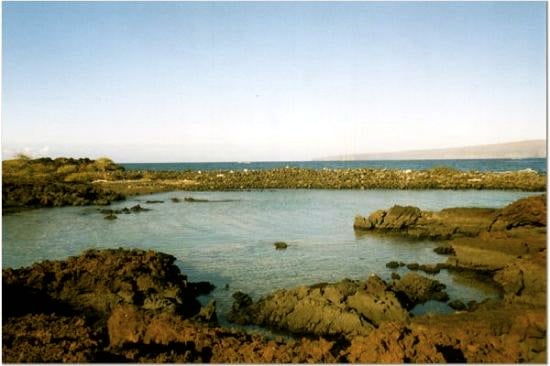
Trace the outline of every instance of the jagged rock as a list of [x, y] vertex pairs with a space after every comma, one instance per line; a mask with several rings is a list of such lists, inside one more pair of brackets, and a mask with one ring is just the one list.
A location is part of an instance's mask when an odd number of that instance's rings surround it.
[[[197, 290], [188, 284], [186, 278], [174, 264], [175, 257], [162, 253], [138, 250], [109, 249], [107, 250], [89, 250], [77, 257], [71, 257], [65, 261], [45, 261], [26, 268], [3, 270], [3, 283], [7, 292], [3, 294], [9, 297], [13, 294], [27, 293], [31, 296], [44, 296], [76, 310], [88, 312], [92, 311], [101, 316], [106, 316], [115, 305], [129, 303], [160, 311], [176, 311], [184, 316], [194, 316], [200, 309], [200, 304], [195, 298], [198, 294]], [[22, 306], [17, 304], [17, 297], [26, 302], [28, 298], [18, 296], [12, 300], [11, 306]]]
[[195, 319], [202, 322], [210, 324], [217, 324], [216, 306], [216, 302], [214, 300], [210, 300], [207, 305], [201, 307], [200, 311], [199, 312], [193, 319]]
[[546, 226], [547, 220], [546, 195], [539, 195], [518, 200], [500, 210], [490, 228], [491, 231], [496, 231], [509, 230], [518, 227], [524, 226], [541, 227]]
[[272, 327], [300, 334], [305, 333], [319, 335], [342, 335], [351, 336], [361, 334], [367, 334], [373, 329], [386, 321], [408, 321], [408, 315], [393, 292], [389, 290], [387, 284], [377, 276], [371, 276], [366, 282], [362, 283], [346, 280], [337, 283], [329, 284], [325, 283], [307, 287], [304, 286], [288, 290], [279, 290], [253, 304], [250, 298], [243, 294], [234, 294], [235, 302], [230, 316], [230, 320]]
[[[521, 227], [546, 227], [546, 195], [541, 195], [518, 200], [502, 209], [480, 208], [447, 208], [438, 212], [422, 211], [418, 208], [410, 206], [394, 206], [387, 211], [379, 210], [374, 212], [367, 218], [360, 216], [355, 216], [354, 228], [358, 230], [390, 231], [417, 238], [448, 239], [462, 237], [475, 237], [486, 232], [495, 232]], [[452, 249], [446, 249], [447, 247], [435, 248], [439, 254], [453, 254]]]
[[100, 350], [100, 339], [88, 325], [83, 317], [77, 316], [61, 316], [53, 314], [27, 314], [22, 317], [3, 319], [2, 330], [2, 354], [3, 362], [10, 363], [89, 363], [95, 361]]
[[406, 304], [407, 308], [412, 308], [415, 304], [423, 303], [429, 300], [444, 301], [448, 300], [448, 295], [443, 291], [446, 286], [438, 281], [427, 278], [413, 272], [409, 272], [403, 276], [400, 280], [394, 281], [392, 288], [395, 292], [402, 293], [410, 300]]
[[[411, 206], [402, 206], [396, 205], [391, 208], [382, 216], [379, 210], [369, 217], [369, 222], [371, 222], [373, 226], [382, 230], [398, 231], [409, 227], [415, 224], [421, 214], [421, 212], [419, 208]], [[378, 225], [374, 224], [378, 222], [380, 223]]]

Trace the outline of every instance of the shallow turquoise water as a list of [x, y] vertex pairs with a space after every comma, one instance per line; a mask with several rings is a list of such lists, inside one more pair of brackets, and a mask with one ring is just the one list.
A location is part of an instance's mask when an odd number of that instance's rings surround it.
[[[412, 241], [401, 238], [376, 235], [357, 236], [352, 228], [354, 216], [358, 214], [366, 215], [375, 210], [390, 207], [395, 204], [418, 206], [422, 209], [437, 210], [448, 207], [502, 207], [519, 198], [537, 193], [493, 191], [410, 191], [394, 190], [344, 191], [322, 190], [273, 190], [244, 192], [172, 192], [137, 197], [111, 206], [115, 208], [129, 207], [139, 203], [153, 211], [127, 215], [121, 214], [117, 220], [105, 220], [96, 207], [73, 207], [32, 210], [4, 216], [2, 220], [2, 264], [3, 268], [26, 266], [43, 259], [63, 259], [89, 248], [108, 248], [127, 247], [159, 250], [176, 256], [178, 265], [191, 281], [211, 281], [217, 286], [216, 291], [201, 300], [217, 299], [218, 313], [222, 315], [230, 309], [232, 292], [238, 290], [248, 293], [255, 299], [278, 288], [328, 281], [337, 281], [344, 278], [363, 279], [372, 273], [377, 273], [387, 280], [392, 272], [384, 266], [391, 260], [424, 263], [444, 262], [446, 258], [432, 252], [437, 243], [429, 241]], [[447, 284], [450, 297], [467, 300], [496, 296], [496, 292], [482, 283], [475, 287], [466, 287], [445, 270], [434, 277]], [[169, 198], [176, 197], [182, 199], [188, 196], [213, 200], [229, 200], [225, 202], [192, 203], [188, 202], [173, 203]], [[427, 304], [419, 312], [449, 310], [436, 304]], [[276, 241], [285, 241], [290, 245], [286, 251], [276, 251], [272, 244]], [[145, 200], [165, 200], [160, 204], [146, 204]]]

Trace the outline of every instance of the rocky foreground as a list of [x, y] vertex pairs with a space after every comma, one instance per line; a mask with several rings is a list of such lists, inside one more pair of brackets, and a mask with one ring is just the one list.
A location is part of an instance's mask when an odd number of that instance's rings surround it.
[[[373, 274], [365, 280], [347, 280], [279, 290], [256, 301], [240, 291], [234, 294], [235, 301], [228, 319], [239, 324], [253, 324], [284, 332], [294, 336], [268, 338], [218, 326], [214, 301], [202, 307], [196, 296], [207, 293], [214, 287], [208, 283], [190, 283], [174, 264], [175, 258], [167, 254], [137, 250], [91, 250], [63, 261], [45, 261], [26, 268], [3, 270], [3, 296], [2, 355], [5, 362], [210, 362], [220, 363], [331, 362], [391, 363], [412, 362], [479, 362], [506, 363], [546, 361], [546, 196], [538, 196], [517, 201], [501, 210], [478, 210], [460, 209], [437, 213], [406, 209], [407, 214], [398, 215], [402, 208], [377, 213], [357, 221], [367, 230], [398, 232], [407, 236], [430, 231], [425, 227], [433, 224], [438, 234], [429, 237], [446, 239], [438, 250], [446, 255], [446, 261], [435, 265], [450, 270], [480, 271], [491, 276], [502, 292], [502, 298], [478, 303], [460, 304], [460, 299], [450, 299], [444, 286], [434, 277], [427, 277], [411, 271], [388, 282]], [[453, 314], [413, 316], [410, 309], [429, 300], [447, 302], [458, 310]], [[467, 218], [472, 212], [471, 223]]]

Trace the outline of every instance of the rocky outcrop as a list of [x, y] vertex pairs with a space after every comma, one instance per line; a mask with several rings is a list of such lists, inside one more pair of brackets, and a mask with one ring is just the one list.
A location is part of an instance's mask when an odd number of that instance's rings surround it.
[[394, 206], [387, 211], [381, 210], [376, 211], [367, 217], [356, 216], [354, 223], [354, 230], [365, 231], [394, 232], [417, 238], [446, 239], [462, 236], [470, 237], [478, 235], [480, 232], [488, 230], [494, 219], [495, 209], [473, 208], [461, 208], [445, 209], [439, 212], [423, 211], [416, 207], [408, 206]]
[[376, 276], [372, 276], [365, 282], [345, 280], [341, 282], [331, 284], [325, 283], [308, 287], [304, 286], [288, 290], [280, 290], [253, 303], [249, 296], [238, 293], [234, 295], [235, 302], [228, 319], [243, 324], [255, 324], [288, 331], [296, 334], [337, 335], [353, 336], [368, 333], [386, 321], [397, 321], [404, 322], [408, 320], [408, 315], [396, 295], [383, 280]]
[[522, 307], [502, 308], [497, 304], [489, 305], [474, 312], [463, 312], [447, 315], [435, 315], [416, 318], [410, 324], [388, 323], [365, 336], [353, 338], [347, 350], [347, 361], [361, 363], [401, 363], [405, 362], [426, 363], [512, 363], [525, 362], [544, 363], [546, 358], [546, 313], [544, 308], [535, 309]]
[[462, 237], [476, 237], [487, 232], [502, 231], [520, 227], [546, 227], [546, 194], [527, 198], [516, 201], [502, 209], [480, 208], [448, 208], [437, 212], [427, 211], [422, 211], [418, 208], [410, 206], [394, 206], [388, 210], [380, 210], [373, 212], [369, 217], [355, 216], [354, 229], [361, 231], [396, 232], [408, 236], [417, 238], [448, 239]]
[[113, 307], [122, 304], [132, 304], [149, 310], [168, 311], [188, 316], [192, 316], [199, 312], [201, 305], [195, 298], [198, 293], [174, 264], [175, 256], [150, 251], [117, 249], [119, 250], [89, 250], [77, 257], [71, 257], [65, 261], [45, 261], [26, 268], [3, 270], [4, 295], [15, 300], [4, 303], [4, 314], [16, 313], [26, 306], [34, 298], [42, 298], [61, 304], [73, 311], [107, 316]]
[[444, 290], [446, 286], [438, 281], [425, 277], [413, 272], [408, 272], [401, 279], [394, 281], [392, 288], [396, 293], [404, 294], [407, 300], [408, 301], [403, 301], [407, 308], [411, 309], [415, 305], [419, 303], [424, 303], [430, 300], [443, 301], [447, 301], [449, 297]]
[[530, 197], [518, 200], [499, 211], [490, 227], [490, 231], [501, 231], [521, 227], [546, 227], [547, 221], [546, 195], [542, 195], [540, 196]]

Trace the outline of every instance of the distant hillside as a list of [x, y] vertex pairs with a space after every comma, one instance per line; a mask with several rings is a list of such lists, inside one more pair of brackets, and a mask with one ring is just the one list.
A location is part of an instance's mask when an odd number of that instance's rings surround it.
[[515, 142], [454, 148], [415, 150], [385, 153], [373, 153], [324, 157], [316, 160], [410, 160], [433, 159], [507, 159], [530, 158], [546, 158], [546, 140], [528, 140]]

